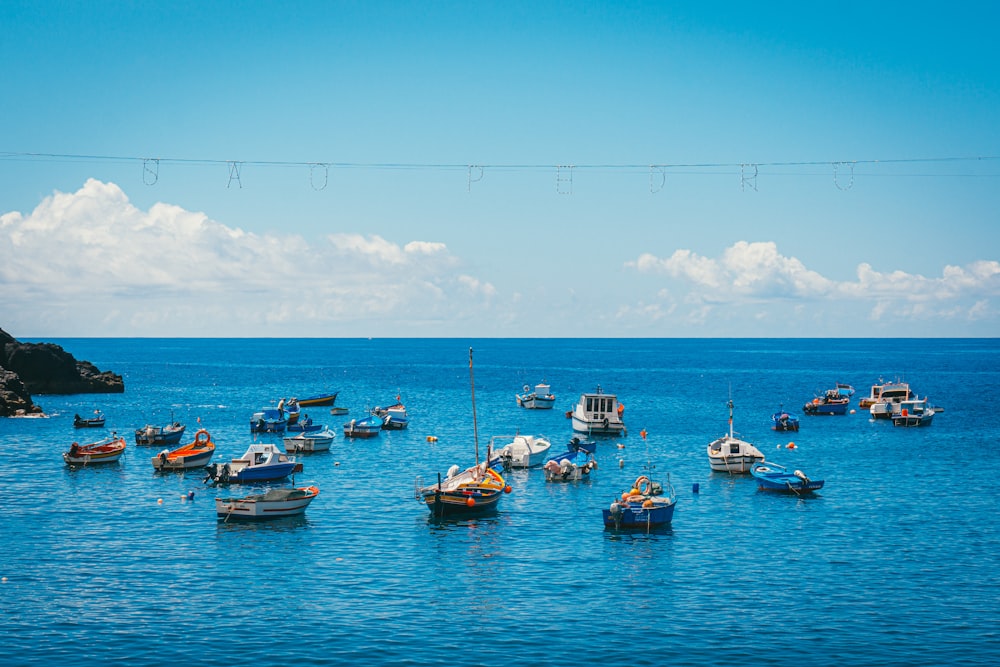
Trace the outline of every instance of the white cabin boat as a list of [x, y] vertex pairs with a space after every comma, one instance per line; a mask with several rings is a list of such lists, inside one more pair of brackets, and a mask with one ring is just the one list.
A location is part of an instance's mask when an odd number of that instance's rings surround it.
[[491, 438], [490, 445], [491, 456], [490, 461], [491, 466], [501, 465], [504, 469], [521, 468], [530, 468], [540, 466], [545, 460], [552, 443], [544, 437], [527, 435], [506, 436], [495, 436]]
[[870, 414], [875, 419], [889, 419], [899, 409], [899, 405], [904, 401], [911, 400], [915, 397], [908, 383], [896, 381], [872, 387], [872, 394], [870, 398], [877, 395], [877, 399], [869, 405]]
[[930, 425], [936, 412], [935, 408], [929, 405], [927, 397], [922, 399], [914, 399], [902, 401], [894, 411], [891, 417], [894, 426], [925, 426]]
[[596, 392], [582, 394], [573, 410], [568, 415], [572, 420], [572, 427], [575, 432], [597, 435], [619, 435], [626, 429], [622, 418], [624, 407], [614, 394], [606, 394], [598, 384]]
[[521, 407], [528, 409], [552, 409], [556, 398], [554, 394], [552, 394], [550, 385], [543, 382], [535, 385], [533, 392], [528, 385], [524, 385], [523, 390], [524, 393], [516, 395], [517, 404]]
[[748, 474], [753, 464], [764, 460], [764, 455], [752, 444], [736, 437], [733, 430], [733, 403], [730, 399], [728, 403], [729, 413], [729, 433], [711, 442], [707, 447], [707, 453], [712, 471], [736, 474]]

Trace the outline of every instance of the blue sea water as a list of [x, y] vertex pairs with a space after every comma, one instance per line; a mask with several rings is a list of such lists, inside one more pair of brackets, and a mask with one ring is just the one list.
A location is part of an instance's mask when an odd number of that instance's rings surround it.
[[[35, 396], [49, 419], [0, 419], [0, 577], [0, 663], [14, 665], [445, 665], [787, 665], [1000, 665], [1000, 528], [993, 456], [999, 428], [991, 400], [1000, 390], [1000, 340], [466, 340], [454, 339], [312, 340], [65, 339], [55, 341], [77, 357], [124, 376], [126, 392], [118, 395]], [[134, 445], [133, 429], [177, 419], [212, 432], [219, 460], [240, 455], [251, 441], [249, 414], [282, 398], [335, 390], [351, 414], [336, 418], [324, 407], [304, 411], [339, 431], [331, 452], [299, 456], [305, 464], [295, 483], [317, 483], [322, 492], [304, 516], [252, 524], [217, 521], [212, 498], [251, 489], [217, 490], [203, 483], [203, 472], [156, 474], [149, 461], [158, 449]], [[598, 384], [624, 402], [628, 436], [599, 441], [594, 479], [578, 484], [547, 484], [540, 471], [514, 471], [497, 516], [438, 524], [414, 498], [415, 479], [431, 482], [452, 464], [471, 465], [475, 455], [468, 347], [475, 348], [475, 398], [480, 450], [495, 433], [543, 434], [560, 450], [573, 434], [564, 412]], [[905, 429], [870, 421], [866, 410], [842, 417], [801, 417], [801, 404], [840, 380], [858, 388], [853, 405], [879, 377], [902, 377], [945, 409], [929, 428]], [[730, 393], [735, 404], [734, 428], [773, 460], [827, 481], [821, 493], [807, 499], [758, 493], [752, 479], [710, 472], [705, 447], [726, 431]], [[673, 526], [664, 531], [615, 533], [602, 528], [601, 511], [651, 463], [677, 489]], [[408, 408], [412, 426], [368, 440], [345, 440], [340, 424], [370, 407], [392, 403], [398, 393]], [[71, 442], [117, 429], [130, 445], [121, 464], [73, 469], [60, 458]], [[559, 398], [552, 412], [518, 409], [514, 393], [545, 379]], [[799, 433], [774, 433], [768, 417], [782, 404], [802, 418]], [[71, 419], [98, 409], [108, 417], [105, 432], [73, 430]]]

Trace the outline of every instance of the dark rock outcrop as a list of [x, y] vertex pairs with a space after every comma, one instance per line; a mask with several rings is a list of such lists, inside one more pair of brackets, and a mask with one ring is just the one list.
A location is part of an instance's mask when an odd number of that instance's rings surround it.
[[33, 403], [30, 394], [124, 393], [124, 384], [121, 376], [110, 372], [102, 372], [90, 362], [77, 360], [60, 346], [52, 343], [20, 343], [0, 328], [0, 406], [0, 416], [12, 416], [22, 409], [26, 412], [41, 412]]

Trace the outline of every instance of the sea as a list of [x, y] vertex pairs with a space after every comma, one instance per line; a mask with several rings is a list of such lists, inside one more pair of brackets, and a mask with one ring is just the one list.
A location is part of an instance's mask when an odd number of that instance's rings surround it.
[[[1000, 394], [1000, 339], [47, 339], [125, 380], [123, 394], [35, 395], [47, 419], [0, 419], [0, 665], [82, 666], [317, 665], [691, 665], [1000, 665], [1000, 507], [993, 456], [1000, 431], [991, 398]], [[294, 485], [316, 484], [321, 493], [302, 516], [257, 523], [218, 520], [213, 499], [254, 493], [262, 486], [213, 487], [200, 471], [158, 473], [150, 463], [160, 448], [134, 445], [134, 429], [178, 420], [188, 425], [185, 441], [205, 427], [217, 444], [216, 462], [240, 456], [255, 439], [248, 428], [252, 412], [285, 399], [333, 392], [348, 415], [332, 415], [328, 407], [304, 408], [303, 413], [339, 432], [329, 453], [300, 454]], [[495, 435], [542, 435], [563, 451], [573, 434], [567, 414], [582, 393], [600, 388], [623, 402], [627, 435], [597, 440], [598, 469], [582, 483], [547, 483], [541, 470], [516, 470], [506, 475], [511, 488], [494, 516], [438, 522], [414, 496], [416, 485], [432, 483], [452, 465], [472, 466]], [[727, 401], [734, 402], [733, 429], [774, 461], [826, 482], [812, 497], [759, 492], [751, 477], [710, 472], [706, 446], [729, 430]], [[672, 486], [678, 499], [671, 526], [653, 531], [604, 529], [601, 510], [643, 473]], [[902, 428], [872, 419], [857, 403], [879, 379], [902, 379], [943, 410], [927, 428]], [[366, 440], [344, 439], [342, 424], [398, 397], [407, 406], [411, 426]], [[128, 450], [117, 464], [69, 467], [61, 457], [73, 441], [94, 441], [115, 431], [127, 437]], [[805, 416], [801, 406], [840, 381], [856, 387], [849, 415]], [[514, 395], [544, 380], [558, 396], [553, 411], [521, 409]], [[772, 432], [770, 415], [782, 408], [800, 417], [800, 432]], [[106, 429], [73, 429], [73, 415], [90, 416], [96, 409], [107, 415]]]

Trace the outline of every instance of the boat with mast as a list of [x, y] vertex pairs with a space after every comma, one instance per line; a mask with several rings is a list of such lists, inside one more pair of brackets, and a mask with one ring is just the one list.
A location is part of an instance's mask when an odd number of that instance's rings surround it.
[[447, 476], [443, 480], [439, 472], [437, 482], [429, 486], [422, 486], [417, 478], [415, 498], [426, 505], [434, 518], [444, 518], [474, 516], [492, 513], [496, 511], [502, 495], [511, 491], [500, 473], [489, 466], [490, 453], [480, 462], [478, 439], [478, 428], [475, 403], [475, 388], [473, 366], [473, 349], [469, 348], [469, 362], [475, 453], [475, 465], [464, 470], [455, 465], [449, 469]]
[[764, 455], [754, 445], [735, 436], [733, 428], [733, 413], [734, 405], [731, 397], [728, 402], [729, 414], [729, 430], [728, 434], [716, 439], [707, 446], [707, 454], [709, 459], [711, 470], [718, 472], [727, 472], [733, 474], [744, 474], [749, 472], [753, 464], [764, 460]]

